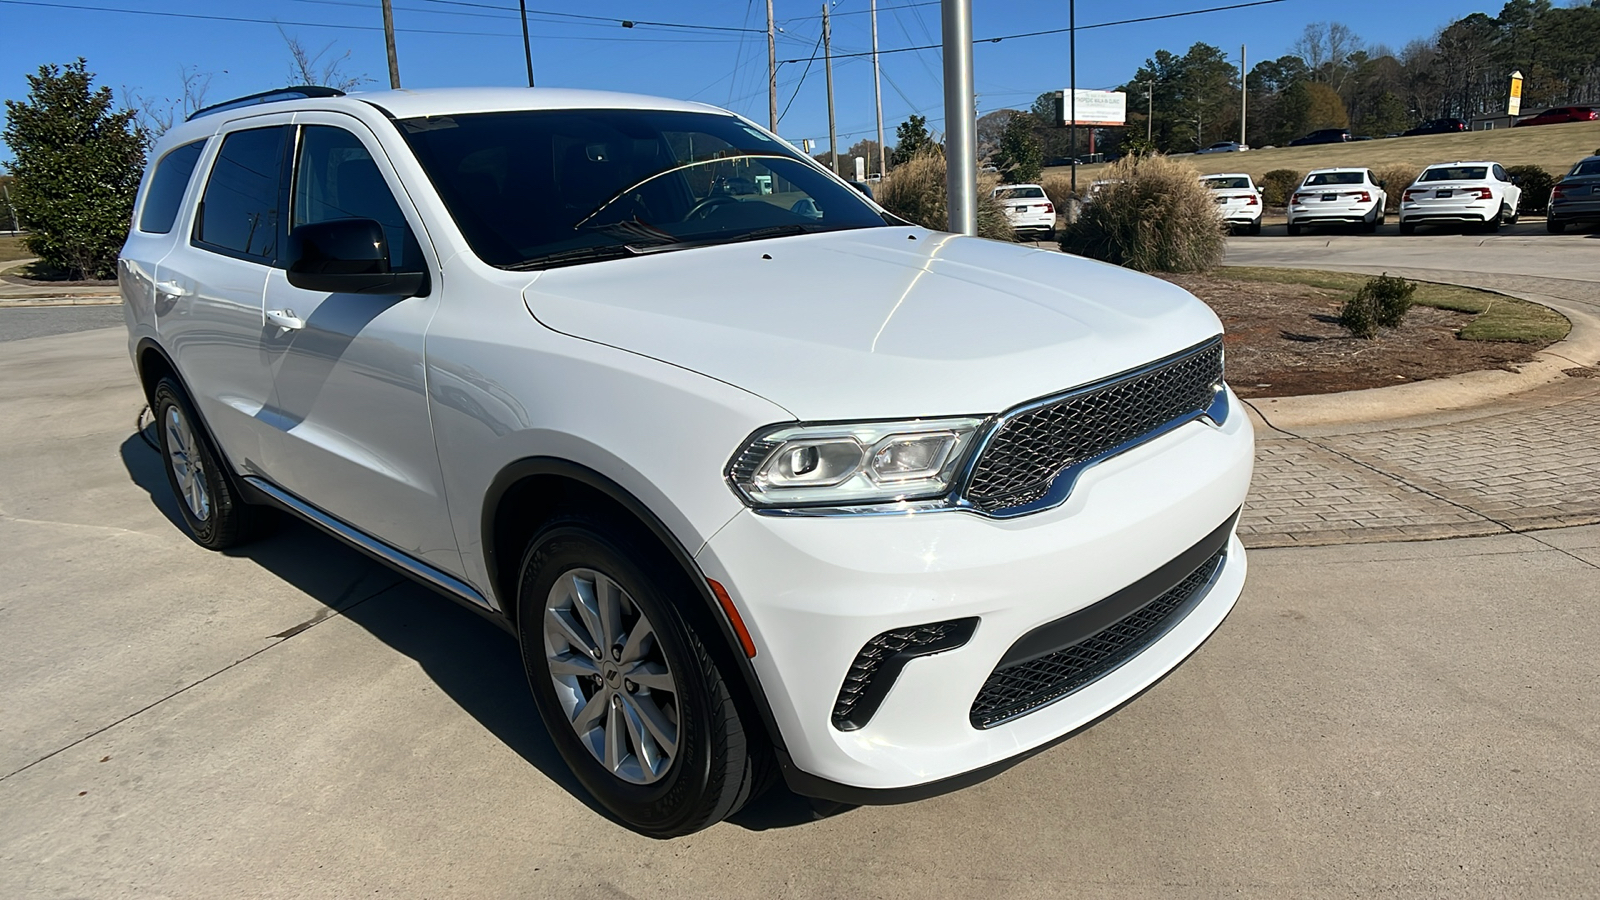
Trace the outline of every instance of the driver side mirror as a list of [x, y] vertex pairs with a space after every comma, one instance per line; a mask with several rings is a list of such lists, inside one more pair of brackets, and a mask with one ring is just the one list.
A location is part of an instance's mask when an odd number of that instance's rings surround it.
[[312, 291], [335, 293], [357, 293], [390, 296], [414, 296], [426, 293], [429, 281], [425, 272], [395, 272], [391, 270], [389, 247], [383, 227], [375, 219], [351, 218], [300, 225], [290, 232], [287, 245], [287, 281], [296, 287]]

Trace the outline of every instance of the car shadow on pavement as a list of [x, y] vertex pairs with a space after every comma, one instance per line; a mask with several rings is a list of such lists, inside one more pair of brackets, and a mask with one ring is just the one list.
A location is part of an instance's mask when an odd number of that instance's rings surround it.
[[[327, 613], [282, 632], [284, 641], [333, 614], [340, 614], [394, 650], [410, 658], [458, 706], [550, 780], [606, 819], [616, 820], [592, 798], [571, 773], [547, 734], [529, 691], [515, 638], [487, 619], [373, 561], [308, 524], [277, 513], [268, 535], [227, 553], [249, 559], [326, 606]], [[789, 792], [781, 782], [729, 821], [753, 831], [802, 825], [839, 810], [835, 807], [819, 807]], [[120, 456], [131, 480], [149, 494], [152, 502], [179, 532], [185, 527], [168, 483], [160, 455], [136, 433], [120, 444]]]

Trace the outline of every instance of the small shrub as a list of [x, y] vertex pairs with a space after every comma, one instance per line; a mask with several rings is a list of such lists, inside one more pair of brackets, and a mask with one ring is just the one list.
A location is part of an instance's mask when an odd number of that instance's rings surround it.
[[1343, 304], [1338, 323], [1355, 337], [1369, 339], [1375, 337], [1380, 327], [1393, 329], [1399, 327], [1412, 304], [1417, 285], [1402, 278], [1385, 274], [1368, 280]]
[[[876, 193], [877, 202], [895, 215], [932, 230], [948, 231], [948, 215], [945, 158], [939, 150], [927, 147], [895, 166], [890, 176], [881, 182]], [[978, 190], [978, 236], [1005, 241], [1015, 241], [1015, 234], [1004, 214], [1003, 206], [989, 194], [997, 179], [980, 179]]]
[[1387, 213], [1398, 213], [1404, 190], [1413, 184], [1421, 169], [1402, 164], [1391, 164], [1373, 170], [1375, 176], [1382, 184], [1387, 196], [1386, 209]]
[[1111, 181], [1065, 230], [1060, 244], [1064, 251], [1147, 272], [1205, 272], [1221, 262], [1225, 249], [1226, 227], [1218, 212], [1213, 193], [1201, 184], [1193, 167], [1158, 154], [1120, 159], [1103, 176]]
[[1280, 169], [1267, 172], [1258, 182], [1263, 194], [1263, 203], [1270, 207], [1286, 207], [1291, 193], [1302, 183], [1303, 175], [1295, 170]]
[[[1068, 215], [1073, 197], [1071, 176], [1057, 173], [1045, 174], [1039, 183], [1061, 216]], [[1083, 186], [1087, 185], [1086, 181]]]
[[1522, 192], [1519, 208], [1521, 212], [1539, 214], [1547, 211], [1550, 193], [1557, 180], [1544, 168], [1534, 165], [1522, 165], [1507, 167], [1507, 173], [1517, 180]]

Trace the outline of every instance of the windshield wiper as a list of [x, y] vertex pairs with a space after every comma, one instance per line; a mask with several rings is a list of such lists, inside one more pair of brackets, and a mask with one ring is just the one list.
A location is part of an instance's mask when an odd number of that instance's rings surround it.
[[543, 269], [583, 262], [606, 260], [633, 256], [638, 254], [640, 250], [630, 245], [622, 244], [614, 244], [571, 249], [537, 256], [503, 267], [512, 271], [521, 271]]

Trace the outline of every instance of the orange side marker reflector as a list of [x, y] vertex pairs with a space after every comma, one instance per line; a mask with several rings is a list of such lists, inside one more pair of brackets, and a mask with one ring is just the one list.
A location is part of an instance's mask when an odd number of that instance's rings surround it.
[[757, 651], [752, 639], [735, 605], [723, 585], [712, 579], [707, 579], [707, 582], [729, 621], [738, 638], [747, 657], [752, 658], [756, 655]]

